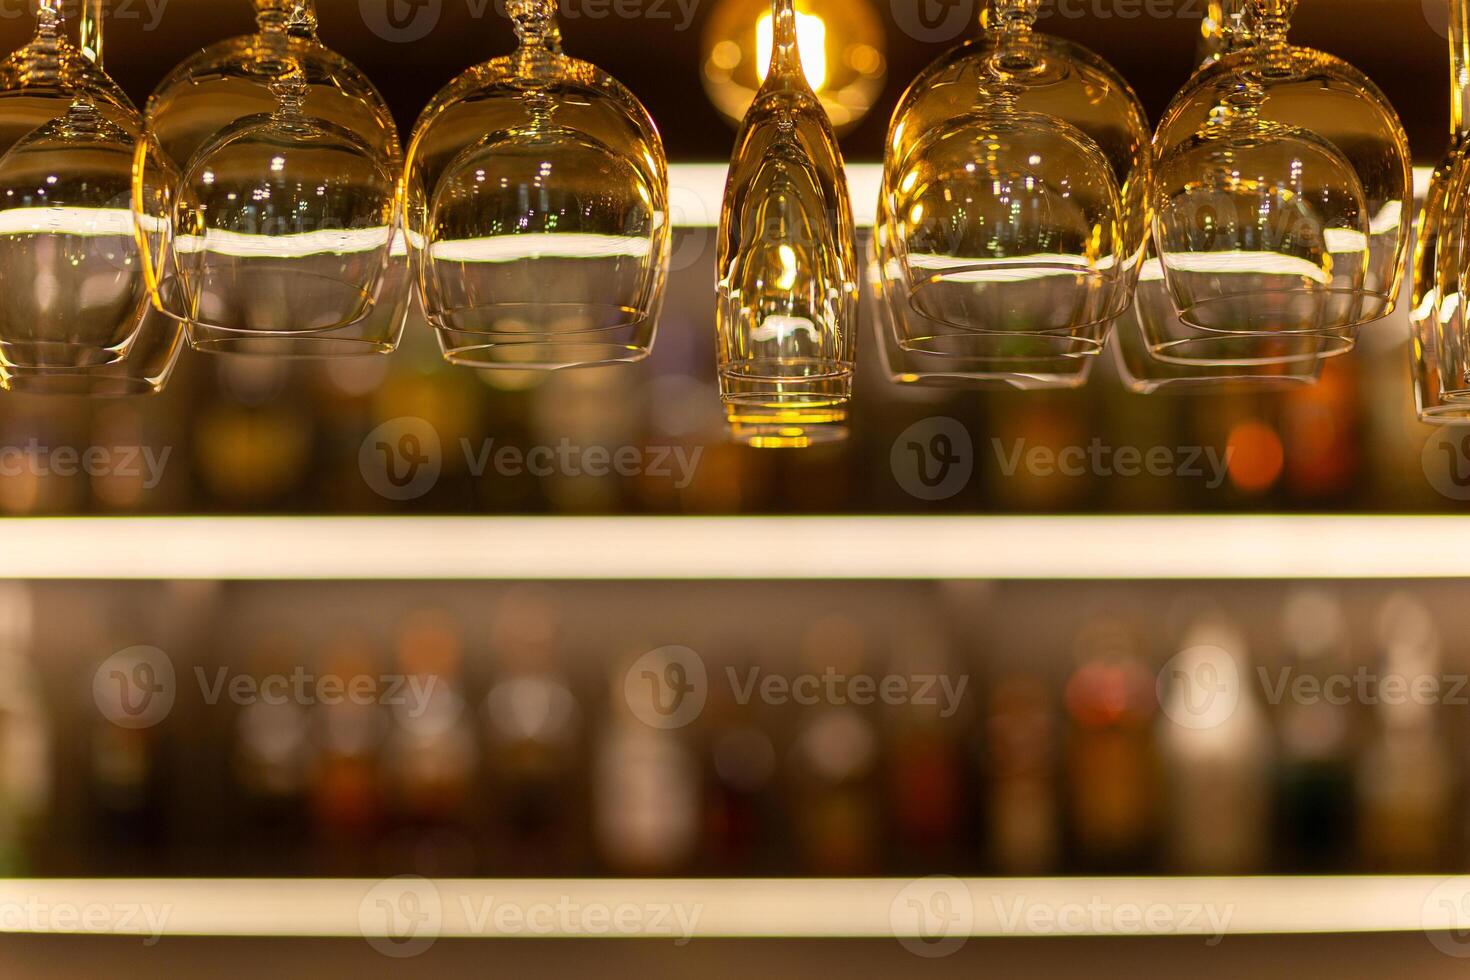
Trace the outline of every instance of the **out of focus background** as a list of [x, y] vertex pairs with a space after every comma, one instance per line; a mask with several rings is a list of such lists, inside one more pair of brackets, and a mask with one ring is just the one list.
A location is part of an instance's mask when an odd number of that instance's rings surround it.
[[[718, 25], [736, 0], [561, 0], [566, 49], [613, 72], [650, 107], [675, 165], [675, 263], [655, 354], [638, 366], [546, 376], [449, 368], [416, 311], [394, 356], [315, 363], [186, 354], [162, 396], [110, 402], [0, 395], [0, 679], [0, 933], [0, 976], [380, 974], [477, 975], [489, 969], [620, 975], [848, 974], [1297, 976], [1326, 966], [1342, 976], [1459, 975], [1470, 908], [1470, 649], [1466, 649], [1470, 440], [1416, 422], [1409, 378], [1407, 301], [1306, 388], [1279, 394], [1133, 395], [1106, 354], [1087, 386], [1073, 392], [952, 392], [892, 386], [864, 343], [847, 441], [800, 451], [761, 451], [729, 443], [714, 381], [713, 282], [719, 170], [734, 136], [720, 103]], [[504, 898], [531, 881], [585, 903], [590, 881], [699, 889], [715, 926], [687, 946], [662, 939], [517, 941], [483, 924], [418, 934], [418, 888], [374, 898], [402, 876]], [[464, 67], [511, 50], [512, 33], [492, 0], [318, 0], [322, 37], [378, 82], [406, 135], [421, 105]], [[1291, 37], [1342, 56], [1372, 76], [1402, 113], [1420, 166], [1437, 162], [1449, 133], [1443, 4], [1424, 0], [1302, 0]], [[974, 29], [979, 7], [968, 0], [835, 0], [823, 29], [855, 32], [871, 84], [854, 88], [844, 146], [857, 186], [871, 190], [889, 114], [910, 78]], [[1122, 71], [1155, 120], [1193, 65], [1204, 0], [1047, 0], [1038, 26], [1088, 44]], [[247, 0], [115, 0], [107, 24], [107, 67], [139, 104], [174, 64], [204, 44], [252, 29]], [[190, 922], [153, 945], [122, 928], [58, 925], [60, 913], [160, 895]], [[27, 4], [0, 2], [0, 48], [18, 47], [32, 28]], [[1228, 907], [1239, 927], [1212, 942], [1179, 919]], [[1118, 903], [1168, 913], [1156, 929], [1120, 927]], [[967, 882], [974, 938], [955, 917], [949, 875]], [[1104, 916], [1057, 927], [1055, 917], [1101, 904]]]

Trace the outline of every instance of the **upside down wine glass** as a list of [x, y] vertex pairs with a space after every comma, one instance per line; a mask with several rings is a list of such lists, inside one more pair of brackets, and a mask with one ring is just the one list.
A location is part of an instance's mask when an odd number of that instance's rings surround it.
[[667, 276], [670, 244], [667, 160], [653, 119], [632, 93], [601, 69], [562, 53], [554, 0], [509, 0], [506, 7], [520, 43], [517, 52], [468, 69], [435, 97], [420, 115], [408, 150], [405, 219], [418, 259], [421, 304], [449, 362], [481, 368], [554, 369], [638, 361], [652, 349]]
[[893, 229], [892, 250], [898, 262], [887, 275], [919, 316], [899, 324], [904, 349], [944, 355], [1026, 357], [1084, 356], [1098, 353], [1112, 320], [1128, 307], [1145, 240], [1150, 131], [1137, 97], [1118, 73], [1088, 49], [1033, 30], [1039, 0], [997, 0], [983, 15], [981, 36], [944, 54], [917, 77], [894, 112], [886, 148], [881, 207]]
[[1451, 141], [1446, 157], [1433, 172], [1420, 220], [1414, 258], [1410, 319], [1412, 328], [1410, 354], [1417, 409], [1421, 421], [1439, 424], [1470, 424], [1470, 336], [1467, 331], [1465, 284], [1470, 277], [1465, 208], [1470, 207], [1470, 1], [1451, 0], [1449, 30], [1451, 81]]
[[117, 363], [126, 356], [142, 322], [147, 296], [144, 267], [130, 215], [133, 150], [145, 145], [137, 112], [120, 90], [64, 37], [60, 0], [37, 0], [37, 36], [0, 65], [0, 259], [6, 287], [0, 294], [0, 365], [21, 370], [75, 369]]
[[[1323, 357], [1348, 350], [1349, 343], [1331, 343], [1311, 334], [1245, 332], [1215, 337], [1205, 344], [1196, 343], [1200, 333], [1177, 316], [1157, 253], [1151, 244], [1137, 284], [1133, 309], [1118, 320], [1111, 341], [1120, 377], [1128, 390], [1145, 395], [1161, 390], [1209, 392], [1220, 388], [1270, 390], [1315, 382], [1321, 373]], [[1209, 7], [1200, 44], [1200, 70], [1256, 43], [1249, 26], [1250, 0], [1215, 0]]]
[[[170, 73], [149, 100], [145, 121], [169, 165], [179, 176], [173, 185], [162, 260], [149, 277], [154, 305], [186, 324], [191, 344], [202, 351], [300, 356], [331, 356], [392, 351], [400, 338], [405, 294], [384, 289], [387, 279], [406, 284], [408, 255], [396, 236], [402, 156], [395, 125], [381, 94], [358, 69], [317, 41], [314, 0], [255, 0], [258, 33], [220, 42], [187, 59]], [[136, 168], [140, 181], [149, 177], [142, 160]]]
[[734, 439], [759, 447], [802, 446], [841, 437], [853, 386], [859, 286], [853, 218], [843, 163], [832, 125], [803, 73], [793, 0], [773, 0], [773, 40], [770, 70], [737, 135], [723, 202], [717, 262], [717, 351], [721, 393]]
[[[109, 364], [66, 367], [40, 368], [0, 364], [0, 389], [16, 393], [105, 397], [154, 394], [162, 390], [172, 374], [184, 344], [182, 325], [150, 308], [145, 309], [140, 327], [124, 359]], [[103, 55], [103, 0], [85, 0], [80, 15], [81, 54], [99, 70], [94, 72], [79, 64], [78, 76], [93, 79], [89, 84], [99, 99], [126, 102], [125, 97], [108, 84], [98, 84], [106, 78], [100, 73]]]
[[1320, 339], [1327, 353], [1350, 348], [1358, 325], [1386, 316], [1394, 308], [1409, 231], [1411, 177], [1406, 137], [1394, 109], [1368, 78], [1338, 58], [1287, 43], [1286, 35], [1295, 0], [1252, 0], [1254, 42], [1197, 72], [1170, 104], [1154, 140], [1154, 238], [1166, 282], [1180, 320], [1194, 328], [1193, 335], [1154, 345], [1168, 357], [1209, 360], [1217, 348], [1228, 350], [1244, 335], [1303, 335]]

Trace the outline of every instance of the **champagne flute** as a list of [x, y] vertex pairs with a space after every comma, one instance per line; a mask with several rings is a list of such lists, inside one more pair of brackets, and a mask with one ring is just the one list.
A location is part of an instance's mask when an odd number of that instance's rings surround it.
[[650, 116], [631, 92], [596, 66], [566, 56], [561, 50], [555, 0], [509, 0], [506, 8], [520, 42], [517, 52], [466, 70], [431, 101], [418, 119], [408, 153], [405, 222], [418, 255], [420, 300], [448, 361], [477, 368], [554, 369], [637, 361], [649, 355], [654, 339], [669, 265], [668, 170], [662, 142]]
[[858, 289], [854, 223], [843, 163], [833, 128], [802, 71], [793, 0], [773, 0], [773, 40], [770, 70], [739, 131], [725, 190], [717, 262], [717, 345], [720, 386], [732, 434], [737, 441], [763, 445], [788, 439], [801, 443], [845, 420], [851, 394], [856, 345]]
[[922, 315], [909, 326], [931, 328], [902, 338], [904, 349], [940, 354], [989, 354], [1012, 349], [1017, 336], [1055, 356], [1098, 353], [1112, 320], [1128, 307], [1145, 240], [1150, 131], [1137, 97], [1118, 73], [1089, 50], [1033, 30], [1038, 0], [997, 0], [984, 14], [982, 36], [944, 54], [920, 74], [902, 98], [892, 120], [885, 157], [882, 206], [895, 231], [893, 246], [910, 306]]
[[1470, 202], [1470, 80], [1470, 1], [1451, 0], [1449, 26], [1451, 85], [1451, 136], [1449, 150], [1432, 174], [1420, 218], [1413, 259], [1410, 360], [1418, 415], [1421, 421], [1438, 424], [1470, 424], [1470, 383], [1467, 379], [1465, 294], [1466, 266], [1466, 234], [1464, 210]]
[[[85, 367], [40, 369], [0, 364], [0, 389], [17, 393], [98, 397], [114, 397], [155, 394], [162, 390], [171, 376], [184, 345], [182, 325], [150, 308], [146, 309], [138, 333], [125, 357], [117, 363]], [[81, 54], [100, 71], [103, 63], [103, 0], [86, 0], [81, 9], [80, 22]]]
[[1352, 345], [1356, 326], [1386, 316], [1394, 307], [1407, 242], [1411, 184], [1407, 141], [1396, 113], [1373, 83], [1350, 65], [1324, 53], [1288, 44], [1286, 33], [1296, 0], [1253, 0], [1255, 42], [1196, 73], [1170, 104], [1154, 140], [1154, 237], [1169, 290], [1181, 320], [1196, 330], [1175, 353], [1209, 360], [1210, 345], [1238, 334], [1293, 333], [1318, 337], [1333, 350]]
[[37, 36], [0, 67], [0, 77], [8, 87], [0, 95], [0, 138], [5, 146], [0, 168], [0, 266], [9, 284], [0, 296], [0, 363], [18, 369], [73, 369], [117, 363], [127, 354], [141, 323], [147, 295], [143, 264], [129, 214], [134, 146], [142, 142], [136, 110], [98, 68], [88, 63], [64, 37], [60, 0], [36, 0]]
[[[201, 351], [315, 357], [389, 352], [401, 337], [409, 255], [397, 234], [403, 158], [394, 121], [380, 93], [357, 68], [319, 42], [314, 0], [255, 0], [257, 33], [216, 43], [183, 62], [167, 76], [149, 100], [145, 119], [162, 157], [179, 176], [171, 183], [166, 250], [148, 280], [155, 307], [185, 323], [191, 344]], [[149, 179], [149, 167], [139, 163], [139, 180]], [[395, 294], [384, 282], [404, 284]]]

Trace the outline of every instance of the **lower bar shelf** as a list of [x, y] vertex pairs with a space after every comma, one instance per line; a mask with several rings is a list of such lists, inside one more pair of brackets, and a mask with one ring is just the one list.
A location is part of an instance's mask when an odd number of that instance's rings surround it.
[[979, 937], [1286, 935], [1449, 931], [1470, 926], [1470, 876], [1186, 877], [1115, 878], [961, 879], [940, 876], [916, 879], [554, 879], [440, 880], [406, 877], [378, 881], [319, 879], [20, 879], [0, 881], [0, 933], [236, 937], [358, 937], [402, 942], [418, 938], [628, 938], [685, 942], [694, 939], [889, 938], [926, 941]]

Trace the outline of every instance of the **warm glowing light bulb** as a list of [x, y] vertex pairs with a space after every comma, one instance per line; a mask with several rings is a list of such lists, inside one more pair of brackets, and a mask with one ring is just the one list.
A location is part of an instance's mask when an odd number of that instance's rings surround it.
[[[804, 74], [813, 91], [820, 91], [827, 83], [826, 24], [820, 16], [798, 11], [796, 15], [797, 23], [798, 46]], [[756, 61], [758, 77], [763, 83], [768, 75], [773, 47], [773, 16], [767, 11], [757, 23], [757, 50]]]
[[[886, 35], [877, 0], [795, 0], [797, 37], [804, 74], [839, 134], [854, 127], [874, 105], [887, 78]], [[712, 102], [731, 123], [739, 125], [769, 73], [774, 31], [771, 0], [715, 0], [701, 39], [702, 82]]]

